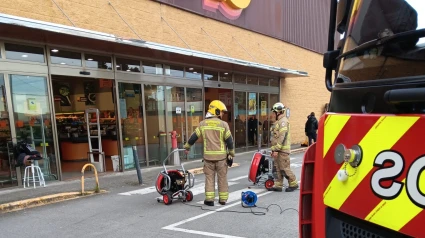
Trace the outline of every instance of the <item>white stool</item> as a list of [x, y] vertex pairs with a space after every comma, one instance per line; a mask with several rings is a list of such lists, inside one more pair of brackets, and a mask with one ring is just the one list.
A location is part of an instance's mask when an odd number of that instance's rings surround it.
[[[38, 165], [34, 165], [34, 160], [29, 160], [31, 161], [31, 165], [26, 167], [24, 173], [24, 188], [26, 188], [26, 183], [28, 188], [29, 187], [30, 179], [33, 183], [35, 189], [36, 187], [36, 182], [39, 182], [39, 186], [43, 186], [43, 187], [47, 186], [45, 184], [44, 175], [41, 170], [41, 169]], [[32, 180], [30, 176], [30, 172], [31, 172], [32, 178]]]

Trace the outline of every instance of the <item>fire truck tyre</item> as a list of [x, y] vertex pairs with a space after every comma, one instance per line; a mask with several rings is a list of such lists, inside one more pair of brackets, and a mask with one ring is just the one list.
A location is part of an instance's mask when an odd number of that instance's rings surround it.
[[186, 201], [190, 202], [191, 201], [193, 200], [193, 193], [191, 191], [187, 191], [186, 196]]
[[271, 179], [267, 179], [269, 180], [266, 180], [265, 184], [265, 188], [268, 190], [272, 189], [274, 185], [274, 181]]
[[171, 194], [169, 193], [167, 193], [163, 195], [163, 200], [165, 205], [170, 205], [172, 203], [173, 199]]

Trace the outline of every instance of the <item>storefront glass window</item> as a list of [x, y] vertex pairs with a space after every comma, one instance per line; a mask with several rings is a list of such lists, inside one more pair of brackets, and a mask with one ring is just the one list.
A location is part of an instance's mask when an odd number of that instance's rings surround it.
[[132, 146], [136, 145], [140, 166], [147, 166], [144, 130], [144, 120], [142, 98], [142, 89], [140, 84], [123, 83], [119, 83], [119, 94], [122, 131], [122, 142], [124, 150], [124, 168], [125, 170], [134, 168], [134, 159]]
[[15, 164], [16, 161], [14, 157], [9, 154], [13, 153], [13, 149], [11, 141], [12, 136], [11, 135], [10, 127], [9, 114], [7, 106], [6, 96], [6, 92], [4, 84], [4, 78], [3, 74], [0, 74], [0, 95], [1, 99], [0, 106], [0, 164], [0, 180], [1, 186], [6, 187], [17, 185], [16, 179]]
[[247, 84], [256, 85], [258, 85], [258, 77], [252, 76], [248, 76], [247, 79]]
[[232, 74], [228, 72], [220, 72], [220, 81], [223, 82], [232, 82]]
[[148, 74], [153, 74], [162, 75], [163, 73], [163, 68], [162, 64], [158, 64], [144, 61], [142, 62], [143, 72], [143, 73]]
[[56, 64], [72, 66], [82, 66], [81, 53], [67, 51], [56, 49], [51, 49], [51, 53], [50, 51], [51, 57], [51, 62], [52, 64]]
[[245, 84], [246, 84], [246, 75], [242, 75], [236, 74], [234, 76], [234, 83]]
[[[186, 136], [186, 124], [185, 109], [184, 105], [185, 97], [184, 87], [167, 86], [165, 94], [166, 98], [167, 128], [168, 131], [176, 131], [178, 136], [177, 137], [177, 148], [183, 148]], [[169, 135], [167, 137], [168, 145], [171, 145], [172, 141]], [[186, 157], [184, 152], [180, 152], [180, 158], [184, 158]], [[172, 158], [169, 162], [173, 162]]]
[[[90, 68], [94, 68], [103, 69], [112, 70], [112, 60], [110, 56], [102, 56], [89, 54], [85, 54], [85, 60], [86, 67]], [[120, 67], [118, 64], [116, 67]]]
[[27, 61], [43, 63], [45, 62], [44, 53], [44, 49], [40, 47], [38, 47], [28, 46], [15, 44], [5, 43], [6, 58], [8, 59], [15, 60]]
[[53, 133], [52, 128], [50, 106], [50, 101], [48, 96], [47, 81], [45, 77], [16, 75], [10, 75], [13, 110], [15, 121], [15, 126], [17, 141], [24, 141], [31, 144], [42, 155], [43, 159], [38, 162], [46, 180], [48, 177], [52, 178], [56, 178], [56, 157], [54, 147]]
[[116, 70], [120, 71], [133, 72], [141, 72], [140, 69], [140, 61], [136, 60], [127, 59], [123, 59], [117, 58], [116, 61]]
[[266, 86], [270, 85], [269, 84], [269, 79], [267, 78], [259, 78], [259, 85]]
[[167, 75], [173, 77], [181, 77], [181, 79], [184, 75], [184, 67], [178, 66], [168, 65], [164, 65], [165, 71], [165, 75]]
[[270, 86], [277, 87], [279, 87], [279, 79], [270, 79]]
[[187, 78], [194, 79], [202, 79], [202, 68], [188, 67], [186, 67], [185, 77]]
[[269, 98], [269, 94], [265, 93], [260, 93], [259, 96], [259, 102], [260, 106], [259, 119], [258, 130], [261, 135], [261, 144], [262, 148], [267, 147], [268, 143], [269, 133], [269, 118], [268, 118], [270, 110]]
[[[97, 163], [101, 160], [99, 155], [95, 153], [88, 158], [89, 143], [88, 132], [90, 131], [91, 136], [97, 136], [97, 122], [99, 123], [102, 149], [105, 156], [105, 161], [106, 171], [114, 171], [117, 167], [113, 164], [112, 156], [119, 156], [116, 121], [117, 118], [115, 110], [116, 100], [113, 96], [113, 80], [52, 75], [52, 88], [54, 100], [55, 116], [59, 140], [58, 139], [62, 173], [64, 179], [74, 178], [89, 159], [93, 158], [93, 162]], [[99, 110], [99, 121], [97, 121], [96, 114], [91, 112], [89, 116], [91, 124], [88, 129], [85, 118], [85, 110], [89, 108], [95, 108]], [[99, 149], [99, 142], [97, 138], [91, 138], [92, 149]]]
[[218, 81], [218, 72], [211, 71], [207, 70], [204, 70], [204, 80], [214, 81]]

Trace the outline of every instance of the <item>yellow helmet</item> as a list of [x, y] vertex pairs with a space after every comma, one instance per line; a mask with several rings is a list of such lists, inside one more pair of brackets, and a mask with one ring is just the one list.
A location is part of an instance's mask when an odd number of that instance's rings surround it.
[[220, 112], [223, 111], [227, 111], [226, 105], [224, 103], [219, 100], [213, 100], [209, 105], [209, 107], [208, 112], [216, 116], [220, 115]]

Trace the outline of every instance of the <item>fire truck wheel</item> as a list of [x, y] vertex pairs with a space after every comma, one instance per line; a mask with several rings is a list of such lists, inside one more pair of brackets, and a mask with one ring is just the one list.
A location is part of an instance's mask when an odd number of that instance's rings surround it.
[[268, 190], [272, 189], [274, 185], [274, 181], [272, 179], [268, 179], [265, 183], [265, 188]]
[[193, 200], [193, 193], [191, 191], [187, 191], [186, 196], [186, 201], [190, 202], [191, 201]]
[[167, 193], [163, 195], [163, 201], [165, 205], [170, 205], [172, 203], [173, 199], [172, 200], [172, 195], [168, 193]]

